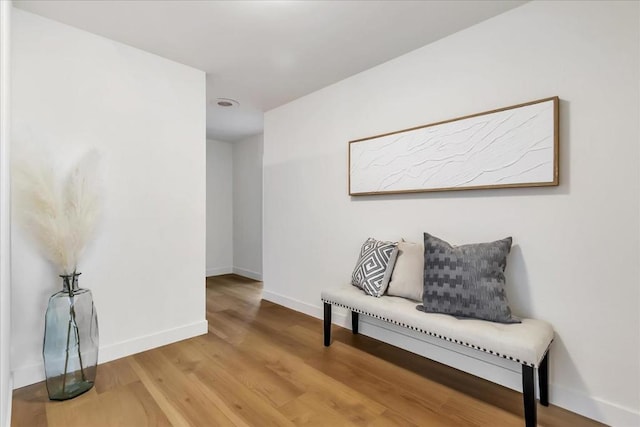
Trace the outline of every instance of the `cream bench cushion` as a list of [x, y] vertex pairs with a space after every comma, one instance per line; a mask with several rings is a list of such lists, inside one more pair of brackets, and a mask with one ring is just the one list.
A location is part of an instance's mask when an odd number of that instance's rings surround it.
[[346, 286], [339, 288], [323, 290], [320, 297], [324, 303], [343, 307], [355, 312], [370, 316], [442, 339], [501, 357], [515, 361], [521, 364], [538, 368], [554, 337], [553, 327], [545, 321], [532, 319], [522, 319], [522, 323], [505, 324], [473, 319], [463, 319], [443, 314], [421, 312], [416, 309], [417, 302], [400, 297], [388, 296], [377, 298], [370, 296], [353, 286]]

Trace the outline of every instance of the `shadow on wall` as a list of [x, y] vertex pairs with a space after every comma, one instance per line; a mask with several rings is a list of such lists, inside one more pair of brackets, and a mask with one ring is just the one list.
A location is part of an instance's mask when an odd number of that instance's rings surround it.
[[511, 251], [507, 258], [507, 265], [505, 273], [506, 277], [506, 291], [510, 306], [514, 314], [520, 317], [531, 317], [536, 318], [533, 314], [533, 308], [531, 302], [531, 293], [529, 277], [524, 256], [521, 247], [517, 244], [512, 246]]
[[[594, 395], [593, 391], [589, 389], [584, 381], [582, 376], [576, 368], [568, 348], [564, 343], [562, 335], [556, 331], [549, 358], [549, 380], [552, 385], [551, 393], [556, 392], [555, 396], [550, 393], [550, 399], [552, 399], [555, 405], [566, 408], [576, 407], [575, 394], [582, 395], [580, 402], [580, 413], [590, 418], [602, 421], [605, 417], [601, 410], [593, 403], [598, 399]], [[567, 389], [561, 385], [554, 384], [554, 378], [562, 376], [563, 382], [572, 384], [572, 389]], [[562, 367], [560, 373], [558, 367]]]

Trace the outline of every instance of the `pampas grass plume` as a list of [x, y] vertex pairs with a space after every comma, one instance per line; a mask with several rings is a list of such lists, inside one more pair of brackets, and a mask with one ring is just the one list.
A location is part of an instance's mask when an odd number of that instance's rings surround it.
[[62, 274], [71, 274], [76, 271], [79, 257], [94, 234], [98, 223], [101, 204], [99, 174], [99, 154], [94, 149], [81, 157], [64, 180], [57, 180], [52, 167], [42, 156], [34, 156], [20, 161], [12, 166], [16, 212], [17, 218], [39, 246], [45, 256], [56, 265]]

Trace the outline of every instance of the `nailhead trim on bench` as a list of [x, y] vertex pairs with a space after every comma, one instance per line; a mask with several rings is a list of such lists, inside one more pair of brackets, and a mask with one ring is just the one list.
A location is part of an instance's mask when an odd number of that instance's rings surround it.
[[494, 351], [477, 346], [428, 331], [390, 319], [374, 314], [363, 311], [359, 309], [325, 299], [322, 299], [323, 302], [341, 307], [375, 318], [426, 334], [430, 336], [434, 337], [458, 344], [462, 345], [513, 361], [521, 364], [536, 368], [538, 367], [533, 363], [519, 360], [510, 356], [501, 354]]

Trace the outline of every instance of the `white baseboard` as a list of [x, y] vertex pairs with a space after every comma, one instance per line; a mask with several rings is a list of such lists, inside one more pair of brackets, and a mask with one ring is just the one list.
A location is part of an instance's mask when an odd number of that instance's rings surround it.
[[[275, 303], [316, 318], [323, 318], [323, 310], [319, 307], [288, 297], [262, 289], [262, 299]], [[344, 326], [342, 323], [336, 323], [340, 316], [333, 316], [334, 323]], [[347, 316], [343, 316], [345, 321]]]
[[262, 281], [262, 274], [260, 273], [245, 269], [237, 267], [233, 267], [233, 273], [248, 278], [259, 281]]
[[[388, 343], [472, 374], [521, 392], [521, 375], [517, 363], [492, 357], [489, 355], [426, 336], [419, 338], [410, 331], [403, 331], [391, 324], [362, 316], [360, 324], [360, 333]], [[640, 426], [640, 413], [631, 409], [584, 394], [577, 391], [549, 383], [550, 403], [557, 406], [609, 425], [624, 427]], [[324, 314], [320, 305], [316, 306], [279, 294], [264, 290], [262, 295], [264, 299], [322, 320]], [[346, 310], [334, 307], [332, 311], [332, 323], [351, 330], [350, 317]]]
[[[141, 352], [207, 333], [208, 329], [208, 322], [205, 320], [198, 322], [140, 337], [101, 347], [99, 349], [98, 363], [100, 364]], [[13, 389], [19, 388], [45, 380], [44, 366], [42, 362], [40, 363], [26, 366], [18, 368], [13, 371]]]
[[113, 344], [100, 349], [99, 358], [99, 363], [103, 363], [148, 350], [204, 334], [208, 333], [208, 324], [207, 320], [203, 320], [194, 323], [152, 334]]
[[229, 274], [233, 273], [233, 267], [223, 267], [221, 268], [207, 268], [206, 271], [206, 275], [207, 277], [220, 275]]
[[632, 409], [623, 407], [617, 404], [583, 394], [575, 390], [568, 389], [561, 386], [550, 386], [550, 401], [555, 405], [580, 414], [608, 425], [619, 427], [635, 427], [640, 426], [640, 413], [636, 412]]
[[41, 361], [40, 363], [28, 365], [17, 368], [13, 370], [14, 379], [13, 386], [14, 390], [19, 388], [39, 382], [45, 380], [44, 364]]

